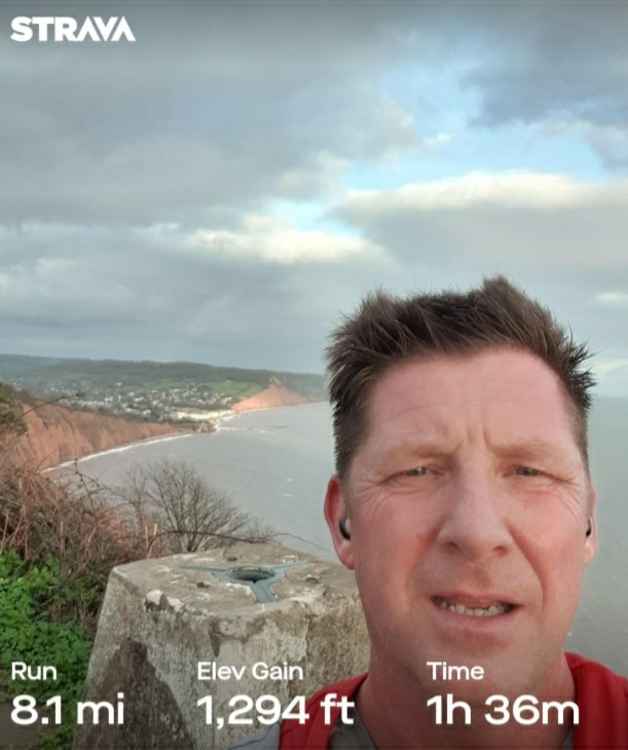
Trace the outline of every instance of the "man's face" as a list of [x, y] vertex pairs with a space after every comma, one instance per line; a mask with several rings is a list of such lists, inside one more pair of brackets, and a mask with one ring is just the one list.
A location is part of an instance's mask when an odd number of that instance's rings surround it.
[[[494, 691], [514, 696], [549, 683], [562, 665], [563, 644], [578, 603], [583, 566], [593, 556], [595, 535], [584, 538], [594, 496], [576, 443], [564, 393], [552, 369], [528, 353], [498, 347], [471, 356], [410, 360], [391, 368], [374, 387], [369, 402], [367, 437], [356, 453], [344, 484], [331, 479], [325, 509], [341, 560], [355, 570], [372, 640], [372, 666], [418, 681], [435, 695], [444, 685], [430, 676], [426, 661], [445, 661], [451, 665], [482, 665], [486, 676], [480, 683], [447, 683], [449, 690], [468, 701]], [[350, 519], [351, 541], [343, 540], [337, 533], [337, 520], [347, 512]]]

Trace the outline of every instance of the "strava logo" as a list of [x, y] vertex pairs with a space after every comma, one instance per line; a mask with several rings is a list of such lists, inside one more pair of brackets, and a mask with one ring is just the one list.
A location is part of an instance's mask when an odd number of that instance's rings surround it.
[[33, 17], [19, 16], [12, 19], [10, 39], [17, 42], [78, 42], [90, 41], [99, 42], [118, 42], [123, 39], [130, 42], [136, 42], [135, 37], [125, 17], [110, 17], [106, 20], [98, 16], [88, 16], [79, 22], [76, 18], [65, 16], [39, 16]]

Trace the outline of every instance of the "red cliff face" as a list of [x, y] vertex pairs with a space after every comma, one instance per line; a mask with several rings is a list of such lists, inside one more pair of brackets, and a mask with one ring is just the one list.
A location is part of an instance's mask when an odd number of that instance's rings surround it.
[[306, 398], [282, 385], [272, 384], [267, 388], [251, 397], [243, 400], [237, 403], [232, 407], [233, 411], [238, 412], [271, 408], [279, 406], [285, 406], [303, 404], [309, 402]]
[[17, 460], [32, 460], [43, 468], [49, 467], [72, 459], [144, 439], [175, 432], [181, 429], [169, 423], [152, 423], [128, 420], [121, 417], [103, 415], [93, 412], [74, 410], [58, 405], [46, 405], [29, 412], [30, 407], [24, 406], [27, 433], [19, 438], [12, 450]]

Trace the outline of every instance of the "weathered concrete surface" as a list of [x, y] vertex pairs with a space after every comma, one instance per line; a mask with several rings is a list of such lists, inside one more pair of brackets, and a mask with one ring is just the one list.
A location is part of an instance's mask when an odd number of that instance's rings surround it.
[[[237, 544], [208, 554], [179, 555], [120, 566], [111, 572], [88, 673], [88, 699], [115, 702], [119, 691], [124, 693], [124, 724], [120, 726], [83, 726], [77, 733], [74, 750], [177, 749], [225, 748], [238, 739], [260, 730], [254, 708], [243, 715], [254, 720], [252, 726], [239, 726], [228, 723], [235, 707], [228, 702], [236, 695], [247, 695], [254, 701], [261, 695], [275, 695], [284, 708], [295, 695], [308, 696], [324, 683], [366, 670], [369, 641], [353, 576], [337, 564], [322, 561], [278, 545]], [[286, 573], [271, 589], [277, 600], [260, 604], [249, 585], [227, 581], [207, 568], [224, 569], [255, 565], [283, 565]], [[216, 668], [234, 667], [245, 670], [241, 678], [198, 680], [198, 662], [214, 663]], [[256, 679], [251, 668], [258, 663], [302, 668], [303, 680], [296, 669], [278, 679]], [[205, 708], [196, 702], [208, 694], [213, 696], [214, 723], [205, 723]], [[224, 719], [224, 727], [217, 729], [218, 716]]]

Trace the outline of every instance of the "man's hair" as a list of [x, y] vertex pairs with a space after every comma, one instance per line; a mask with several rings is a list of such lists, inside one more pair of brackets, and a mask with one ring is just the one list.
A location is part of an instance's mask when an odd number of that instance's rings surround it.
[[568, 398], [576, 440], [588, 472], [587, 419], [591, 400], [589, 391], [595, 383], [591, 370], [581, 366], [591, 356], [584, 344], [576, 345], [571, 334], [556, 322], [549, 310], [518, 289], [501, 275], [483, 281], [482, 286], [463, 293], [446, 291], [434, 294], [422, 294], [406, 298], [395, 297], [381, 291], [367, 295], [355, 316], [347, 317], [333, 333], [327, 351], [330, 402], [333, 408], [336, 468], [341, 479], [345, 477], [353, 457], [366, 436], [368, 397], [374, 385], [388, 368], [400, 361], [418, 356], [453, 355], [470, 355], [485, 349], [500, 346], [527, 351], [541, 359], [559, 376]]

